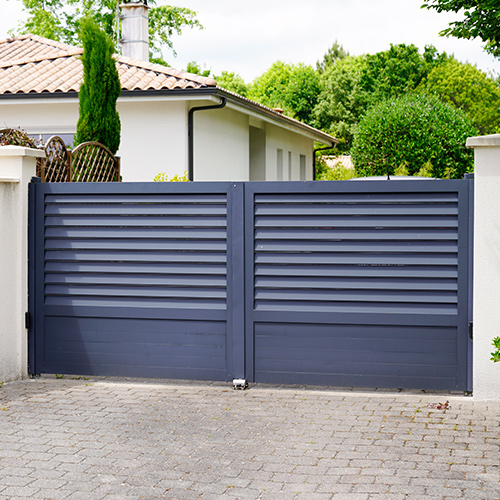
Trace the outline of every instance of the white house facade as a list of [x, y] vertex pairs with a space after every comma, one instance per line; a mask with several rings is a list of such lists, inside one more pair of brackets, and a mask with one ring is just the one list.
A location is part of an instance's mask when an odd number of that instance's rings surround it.
[[[331, 136], [238, 95], [218, 87], [215, 80], [119, 55], [116, 59], [123, 91], [116, 104], [121, 120], [121, 143], [117, 155], [121, 157], [121, 171], [124, 181], [152, 181], [156, 174], [163, 172], [170, 176], [188, 171], [192, 180], [207, 181], [286, 180], [313, 180], [314, 141], [332, 147], [337, 141]], [[21, 128], [30, 134], [46, 140], [52, 135], [58, 135], [71, 144], [78, 118], [78, 92], [82, 79], [81, 49], [33, 35], [25, 35], [0, 42], [0, 128]]]

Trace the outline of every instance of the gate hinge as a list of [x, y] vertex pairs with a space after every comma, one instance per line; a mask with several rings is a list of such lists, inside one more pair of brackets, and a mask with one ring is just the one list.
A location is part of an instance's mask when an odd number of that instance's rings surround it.
[[31, 327], [31, 316], [30, 312], [26, 312], [25, 315], [25, 328], [29, 330]]
[[471, 320], [469, 323], [469, 337], [472, 342], [473, 340], [473, 323]]

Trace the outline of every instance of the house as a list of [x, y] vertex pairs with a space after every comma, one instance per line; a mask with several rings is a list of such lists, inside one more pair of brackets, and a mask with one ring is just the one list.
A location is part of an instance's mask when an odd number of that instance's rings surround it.
[[[124, 181], [152, 181], [156, 174], [163, 172], [169, 175], [188, 173], [193, 180], [214, 181], [285, 180], [313, 180], [314, 141], [330, 147], [337, 142], [333, 137], [273, 110], [219, 87], [214, 79], [187, 73], [123, 55], [115, 58], [123, 89], [117, 103], [122, 125], [121, 142], [117, 155], [121, 157], [121, 170]], [[21, 127], [29, 133], [45, 140], [56, 134], [71, 144], [78, 119], [78, 92], [82, 78], [81, 49], [34, 35], [25, 35], [0, 41], [0, 128]], [[147, 58], [147, 44], [142, 43], [142, 53], [133, 50], [132, 44], [124, 46], [124, 53]], [[122, 8], [136, 9], [147, 8], [142, 2], [123, 4]], [[124, 18], [124, 35], [127, 26]]]

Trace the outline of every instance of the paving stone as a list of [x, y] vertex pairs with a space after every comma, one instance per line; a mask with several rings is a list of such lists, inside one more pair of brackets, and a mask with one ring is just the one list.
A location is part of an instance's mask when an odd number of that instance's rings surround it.
[[498, 425], [499, 403], [482, 404], [458, 395], [446, 394], [451, 406], [444, 412], [428, 406], [443, 400], [443, 396], [415, 391], [355, 391], [351, 388], [285, 387], [254, 385], [247, 391], [233, 391], [228, 384], [91, 377], [87, 380], [44, 376], [39, 379], [6, 384], [0, 389], [0, 405], [9, 409], [0, 413], [0, 499], [106, 500], [149, 499], [209, 500], [213, 498], [262, 500], [387, 499], [436, 498], [499, 499], [500, 469], [500, 431]]

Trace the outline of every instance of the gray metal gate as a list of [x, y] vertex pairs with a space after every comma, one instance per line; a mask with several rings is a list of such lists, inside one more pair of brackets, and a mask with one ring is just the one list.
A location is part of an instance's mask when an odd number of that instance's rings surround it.
[[233, 376], [243, 376], [234, 365], [233, 355], [243, 340], [243, 329], [237, 324], [243, 283], [239, 269], [228, 265], [228, 256], [241, 245], [242, 209], [232, 206], [241, 200], [243, 186], [225, 183], [206, 185], [156, 183], [54, 184], [32, 184], [30, 193], [32, 214], [31, 245], [32, 279], [30, 309], [34, 320], [31, 337], [30, 370], [34, 373], [62, 373], [227, 380]]
[[34, 320], [30, 333], [30, 370], [34, 373], [64, 373], [225, 380], [241, 378], [259, 382], [470, 390], [469, 345], [470, 181], [347, 181], [343, 182], [213, 183], [33, 184], [30, 194], [31, 220], [31, 266], [30, 311]]
[[250, 379], [260, 382], [470, 390], [468, 373], [469, 275], [470, 226], [469, 197], [470, 181], [361, 181], [297, 184], [251, 183], [246, 191], [247, 318], [247, 374]]

